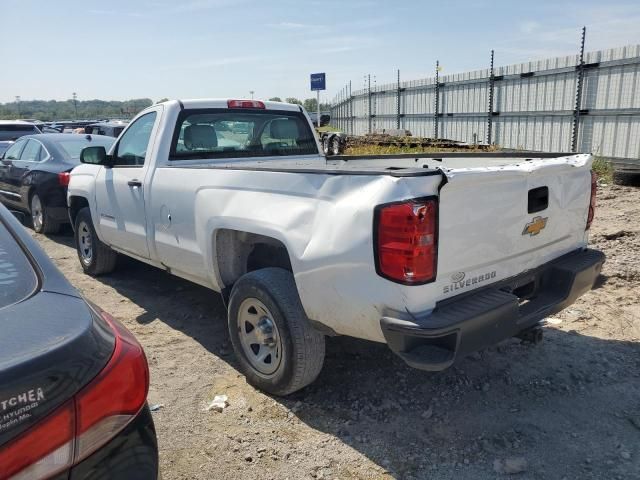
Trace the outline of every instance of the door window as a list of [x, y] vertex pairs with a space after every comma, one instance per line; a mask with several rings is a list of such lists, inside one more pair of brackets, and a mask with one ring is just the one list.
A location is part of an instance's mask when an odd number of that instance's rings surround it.
[[12, 145], [5, 153], [4, 158], [6, 160], [18, 160], [20, 156], [20, 153], [26, 142], [26, 140], [19, 140]]
[[148, 146], [150, 141], [151, 133], [156, 117], [156, 112], [152, 112], [142, 116], [133, 123], [127, 130], [121, 138], [117, 146], [114, 158], [114, 166], [143, 166]]
[[26, 145], [21, 154], [20, 160], [25, 161], [34, 162], [39, 161], [40, 152], [41, 148], [40, 143], [34, 140], [29, 140]]

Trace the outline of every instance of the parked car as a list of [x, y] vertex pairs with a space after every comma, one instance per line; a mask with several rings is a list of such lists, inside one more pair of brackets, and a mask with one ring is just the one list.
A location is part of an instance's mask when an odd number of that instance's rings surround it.
[[[147, 108], [130, 123], [109, 152], [103, 147], [88, 147], [82, 153], [83, 164], [71, 173], [68, 200], [80, 265], [87, 274], [98, 275], [113, 271], [120, 252], [222, 293], [228, 308], [229, 331], [239, 365], [250, 383], [277, 396], [289, 394], [312, 382], [322, 369], [326, 335], [345, 335], [384, 343], [412, 367], [433, 371], [445, 369], [469, 353], [514, 336], [537, 341], [541, 336], [540, 322], [591, 289], [605, 259], [601, 252], [587, 248], [588, 232], [594, 214], [596, 189], [589, 154], [451, 154], [325, 157], [306, 113], [297, 105], [247, 100], [174, 100]], [[217, 129], [233, 121], [233, 132]]]
[[0, 339], [0, 478], [37, 480], [46, 478], [67, 479], [156, 479], [158, 475], [158, 450], [154, 425], [146, 400], [149, 384], [149, 373], [144, 351], [132, 334], [110, 315], [82, 298], [57, 269], [22, 226], [5, 207], [0, 205], [0, 321], [3, 330]]
[[69, 222], [66, 204], [66, 191], [70, 172], [79, 162], [80, 153], [83, 148], [90, 145], [98, 145], [109, 148], [115, 140], [111, 137], [88, 135], [39, 134], [21, 137], [10, 148], [5, 151], [0, 162], [0, 202], [13, 209], [29, 213], [32, 219], [34, 230], [39, 233], [56, 233], [61, 225]]
[[14, 141], [23, 136], [41, 133], [37, 126], [33, 124], [33, 123], [15, 120], [0, 120], [0, 141]]
[[117, 138], [124, 129], [128, 123], [124, 121], [112, 121], [108, 122], [101, 122], [88, 125], [85, 128], [85, 133], [90, 134], [95, 134], [114, 137]]

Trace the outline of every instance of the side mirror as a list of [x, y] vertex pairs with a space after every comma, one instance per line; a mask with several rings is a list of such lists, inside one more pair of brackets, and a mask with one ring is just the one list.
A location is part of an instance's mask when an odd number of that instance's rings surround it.
[[107, 167], [111, 167], [110, 157], [107, 155], [105, 147], [101, 146], [90, 146], [86, 147], [81, 151], [80, 158], [81, 163], [97, 165], [102, 165]]

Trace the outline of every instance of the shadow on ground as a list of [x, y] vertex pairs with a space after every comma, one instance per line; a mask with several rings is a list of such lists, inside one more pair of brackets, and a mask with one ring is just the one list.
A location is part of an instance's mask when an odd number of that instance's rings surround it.
[[[288, 398], [275, 400], [294, 410], [298, 418], [312, 428], [334, 436], [398, 478], [495, 478], [494, 459], [516, 456], [526, 458], [528, 465], [522, 478], [640, 478], [640, 348], [638, 343], [600, 339], [552, 328], [545, 328], [545, 342], [534, 347], [512, 339], [462, 360], [453, 368], [435, 375], [411, 369], [383, 345], [347, 338], [328, 338], [324, 369], [314, 384]], [[196, 340], [210, 352], [236, 368], [234, 355], [229, 351], [225, 309], [220, 297], [209, 290], [134, 260], [122, 258], [117, 272], [98, 278], [145, 311], [136, 320], [142, 325], [158, 320]], [[72, 246], [71, 237], [57, 235], [54, 240]], [[596, 287], [601, 288], [607, 278], [601, 278]]]

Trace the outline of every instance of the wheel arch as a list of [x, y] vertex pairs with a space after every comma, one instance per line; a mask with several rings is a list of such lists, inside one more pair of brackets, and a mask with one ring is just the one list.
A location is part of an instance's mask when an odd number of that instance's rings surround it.
[[223, 290], [230, 290], [233, 285], [243, 274], [263, 268], [274, 267], [282, 268], [292, 273], [293, 271], [290, 253], [285, 243], [280, 239], [269, 235], [228, 228], [220, 228], [213, 233], [212, 246], [212, 256], [214, 268], [219, 285]]
[[83, 208], [90, 207], [88, 200], [82, 196], [70, 196], [68, 200], [69, 217], [70, 219], [71, 225], [75, 230], [75, 220], [79, 211]]

